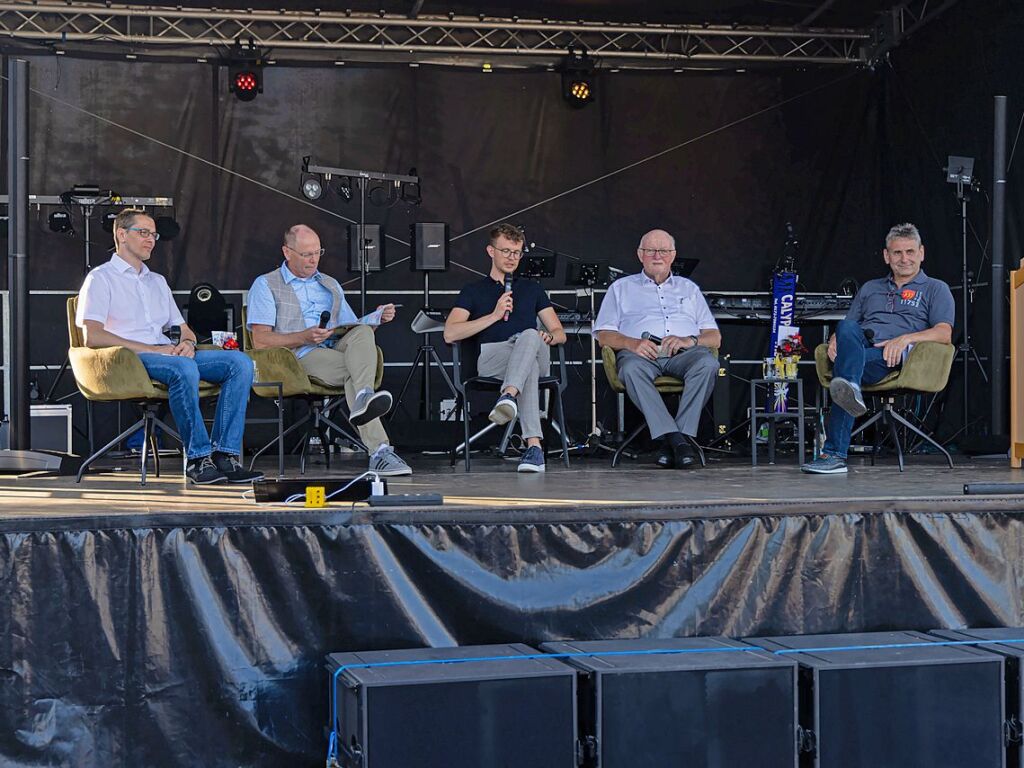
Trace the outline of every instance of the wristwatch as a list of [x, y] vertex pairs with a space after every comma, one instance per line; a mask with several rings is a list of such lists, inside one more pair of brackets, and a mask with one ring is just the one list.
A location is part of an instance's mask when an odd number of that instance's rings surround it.
[[184, 339], [183, 342], [186, 343], [190, 344], [195, 349], [197, 345], [195, 340], [191, 339]]
[[698, 337], [694, 335], [690, 335], [689, 338], [690, 338], [694, 341], [693, 346], [694, 347], [698, 346], [699, 342], [699, 338]]

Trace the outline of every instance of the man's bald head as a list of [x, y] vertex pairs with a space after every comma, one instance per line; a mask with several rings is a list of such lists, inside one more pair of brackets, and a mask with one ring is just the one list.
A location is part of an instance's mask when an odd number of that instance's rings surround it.
[[638, 248], [650, 248], [675, 250], [675, 239], [667, 232], [660, 229], [655, 229], [646, 233], [641, 239]]
[[319, 237], [313, 229], [303, 224], [296, 224], [284, 233], [282, 251], [290, 272], [303, 279], [313, 276], [317, 271], [322, 249]]

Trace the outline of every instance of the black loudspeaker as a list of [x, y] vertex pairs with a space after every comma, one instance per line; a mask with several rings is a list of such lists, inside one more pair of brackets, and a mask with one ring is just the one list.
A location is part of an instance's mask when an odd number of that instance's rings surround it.
[[[330, 654], [327, 658], [332, 699], [336, 701], [337, 727], [338, 758], [346, 768], [577, 768], [576, 672], [558, 660], [521, 658], [538, 653], [524, 644]], [[442, 660], [483, 658], [497, 660], [432, 663]], [[361, 666], [403, 661], [401, 666]]]
[[352, 272], [360, 272], [360, 258], [359, 247], [362, 242], [367, 272], [378, 272], [383, 270], [385, 266], [385, 259], [384, 238], [379, 224], [349, 224], [348, 229], [348, 269]]
[[1003, 656], [1005, 663], [1004, 710], [1006, 721], [1004, 727], [1007, 745], [1007, 754], [1006, 765], [1012, 768], [1024, 768], [1024, 749], [1021, 744], [1024, 733], [1024, 681], [1022, 677], [1022, 661], [1024, 661], [1024, 628], [1004, 628], [972, 629], [957, 631], [935, 631], [930, 633], [947, 640], [960, 641], [981, 640], [985, 643], [977, 647]]
[[228, 316], [228, 305], [226, 300], [216, 287], [209, 283], [200, 283], [193, 286], [190, 292], [188, 303], [185, 307], [184, 317], [200, 342], [208, 342], [214, 330], [231, 330], [231, 320]]
[[436, 272], [447, 271], [449, 264], [449, 226], [444, 223], [417, 223], [410, 226], [410, 240], [412, 244], [412, 257], [409, 262], [412, 271]]
[[[581, 733], [590, 750], [584, 764], [593, 768], [628, 768], [682, 766], [689, 768], [735, 768], [742, 765], [760, 768], [792, 768], [796, 767], [797, 663], [726, 638], [689, 638], [685, 639], [620, 640], [546, 643], [540, 647], [550, 653], [611, 653], [615, 655], [565, 659], [586, 673], [579, 681]], [[678, 653], [650, 653], [664, 648]], [[641, 655], [621, 655], [639, 651]]]
[[817, 768], [1002, 768], [1004, 764], [1003, 731], [1003, 657], [968, 646], [941, 646], [937, 637], [917, 632], [880, 632], [852, 634], [760, 638], [743, 640], [771, 651], [799, 650], [786, 656], [797, 661], [801, 667], [800, 722], [806, 733], [801, 765]]

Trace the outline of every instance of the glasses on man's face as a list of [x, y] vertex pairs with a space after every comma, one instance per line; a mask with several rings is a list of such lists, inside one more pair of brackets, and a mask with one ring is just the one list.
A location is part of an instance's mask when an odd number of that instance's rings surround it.
[[138, 233], [138, 235], [144, 239], [147, 239], [151, 237], [156, 241], [160, 239], [160, 235], [158, 232], [144, 228], [133, 227], [129, 227], [128, 230]]
[[303, 258], [309, 259], [321, 257], [325, 254], [326, 250], [325, 248], [321, 248], [315, 251], [304, 252], [300, 252], [289, 246], [285, 246], [294, 253]]
[[657, 256], [666, 257], [676, 252], [675, 249], [663, 249], [639, 248], [641, 255], [648, 257], [653, 257]]
[[496, 252], [501, 254], [506, 257], [509, 257], [515, 259], [520, 259], [523, 254], [523, 250], [515, 250], [507, 248], [497, 248], [493, 246], [492, 247]]

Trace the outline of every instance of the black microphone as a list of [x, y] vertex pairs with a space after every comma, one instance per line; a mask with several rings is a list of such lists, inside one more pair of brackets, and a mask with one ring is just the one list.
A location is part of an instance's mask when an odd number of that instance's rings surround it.
[[[512, 275], [506, 273], [504, 283], [504, 290], [506, 293], [512, 291]], [[507, 309], [504, 314], [504, 322], [509, 320], [510, 313]]]
[[331, 317], [331, 313], [325, 310], [321, 313], [319, 321], [319, 328], [325, 329]]
[[644, 340], [649, 340], [657, 345], [661, 345], [663, 343], [663, 339], [650, 333], [645, 331], [642, 334], [641, 338]]
[[869, 328], [863, 330], [864, 335], [870, 344], [874, 345], [874, 338], [875, 334], [873, 330]]
[[181, 331], [180, 326], [174, 326], [169, 328], [166, 334], [171, 341], [173, 345], [177, 346], [180, 342], [181, 335]]

